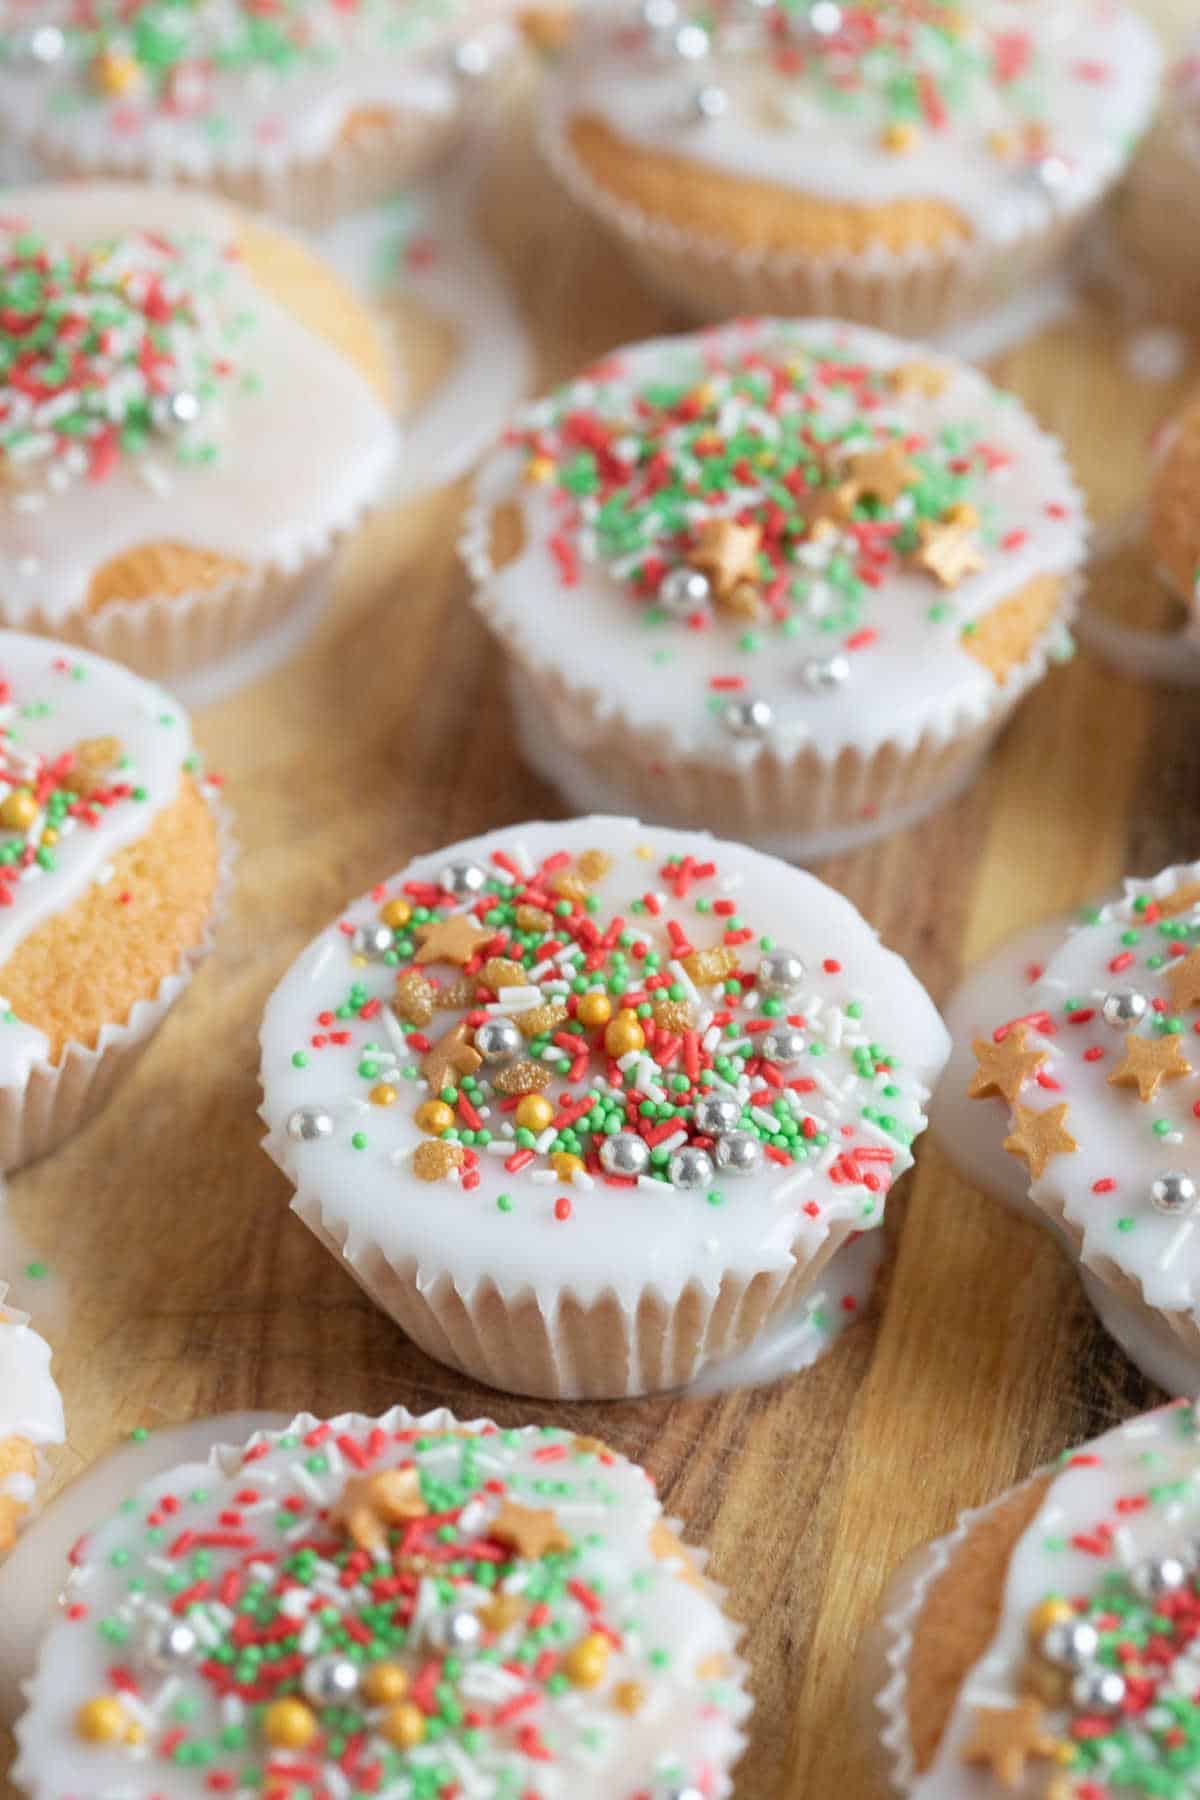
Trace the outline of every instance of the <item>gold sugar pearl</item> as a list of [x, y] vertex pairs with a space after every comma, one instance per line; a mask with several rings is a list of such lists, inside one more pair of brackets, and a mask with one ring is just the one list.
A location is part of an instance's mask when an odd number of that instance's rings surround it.
[[409, 923], [412, 917], [412, 907], [408, 902], [400, 898], [389, 899], [381, 908], [379, 916], [382, 923], [395, 930], [401, 929]]
[[551, 1165], [558, 1180], [564, 1183], [571, 1183], [577, 1174], [583, 1171], [585, 1166], [581, 1158], [571, 1152], [559, 1151], [552, 1153], [550, 1159]]
[[363, 1690], [366, 1698], [373, 1704], [388, 1704], [403, 1700], [408, 1690], [409, 1683], [407, 1673], [403, 1667], [394, 1663], [380, 1663], [369, 1670], [364, 1679]]
[[619, 1058], [633, 1051], [639, 1051], [645, 1047], [645, 1034], [636, 1014], [632, 1009], [622, 1009], [606, 1028], [604, 1041], [606, 1051], [614, 1058]]
[[276, 1701], [269, 1706], [263, 1720], [263, 1727], [268, 1742], [272, 1747], [301, 1750], [312, 1743], [319, 1731], [318, 1721], [312, 1709], [299, 1699], [287, 1698]]
[[370, 1090], [369, 1099], [372, 1104], [384, 1107], [389, 1107], [395, 1104], [398, 1097], [396, 1088], [389, 1083], [380, 1083]]
[[75, 1721], [76, 1735], [84, 1741], [97, 1744], [125, 1741], [131, 1722], [120, 1700], [113, 1696], [101, 1695], [88, 1700], [78, 1710]]
[[539, 1135], [552, 1123], [555, 1115], [555, 1109], [552, 1103], [540, 1094], [527, 1094], [520, 1100], [514, 1114], [516, 1125]]
[[381, 1728], [383, 1736], [393, 1745], [402, 1749], [414, 1748], [423, 1741], [426, 1731], [426, 1724], [423, 1712], [411, 1701], [402, 1701], [390, 1709], [382, 1722]]
[[455, 1114], [451, 1106], [442, 1100], [426, 1100], [417, 1108], [414, 1116], [415, 1122], [420, 1130], [434, 1136], [438, 1136], [453, 1125]]
[[612, 1017], [613, 1010], [612, 1003], [608, 995], [600, 990], [584, 994], [578, 1002], [576, 1017], [585, 1027], [592, 1028], [607, 1025]]
[[583, 1688], [593, 1688], [601, 1683], [607, 1671], [611, 1647], [609, 1639], [598, 1633], [590, 1633], [581, 1639], [567, 1651], [562, 1660], [562, 1670], [572, 1685]]
[[16, 789], [7, 795], [0, 805], [0, 825], [9, 830], [26, 831], [38, 815], [39, 807], [31, 792], [27, 789]]
[[881, 144], [884, 149], [894, 154], [908, 154], [915, 148], [918, 141], [919, 133], [913, 124], [906, 122], [895, 122], [887, 126], [881, 134]]
[[619, 1710], [629, 1715], [634, 1715], [644, 1706], [646, 1699], [646, 1691], [643, 1685], [637, 1681], [627, 1680], [617, 1684], [613, 1691], [612, 1697], [614, 1706]]

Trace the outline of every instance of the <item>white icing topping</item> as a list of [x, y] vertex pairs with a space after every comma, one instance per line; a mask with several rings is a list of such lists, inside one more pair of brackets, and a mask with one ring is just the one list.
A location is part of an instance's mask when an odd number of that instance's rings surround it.
[[[352, 523], [378, 493], [394, 457], [394, 429], [388, 412], [345, 358], [254, 285], [247, 271], [233, 263], [210, 308], [226, 326], [246, 314], [250, 323], [238, 333], [236, 354], [254, 382], [223, 399], [214, 427], [215, 459], [189, 465], [180, 463], [170, 442], [139, 455], [123, 455], [102, 480], [9, 488], [0, 500], [0, 606], [6, 619], [17, 624], [34, 612], [58, 620], [78, 611], [94, 571], [116, 555], [150, 543], [177, 542], [238, 559], [255, 568], [297, 569]], [[238, 218], [221, 204], [201, 197], [114, 185], [22, 189], [5, 195], [5, 218], [23, 220], [50, 240], [71, 245], [142, 230], [208, 237], [225, 249], [237, 241]]]
[[[182, 770], [193, 754], [189, 720], [164, 690], [99, 657], [19, 633], [0, 631], [0, 679], [9, 689], [0, 703], [0, 766], [5, 764], [4, 751], [52, 763], [85, 740], [116, 738], [127, 763], [113, 772], [112, 780], [131, 783], [138, 792], [96, 811], [95, 826], [71, 815], [63, 821], [50, 868], [34, 863], [10, 886], [11, 904], [0, 907], [0, 967], [29, 932], [85, 895], [91, 885], [107, 880], [114, 855], [151, 832], [157, 814], [178, 796]], [[26, 1024], [0, 1016], [0, 1087], [17, 1087], [48, 1048], [44, 1033]], [[16, 839], [12, 830], [0, 830], [0, 842], [11, 845]], [[8, 793], [8, 780], [0, 780], [0, 791]]]
[[[574, 533], [557, 487], [526, 481], [526, 449], [504, 447], [484, 466], [477, 483], [477, 519], [467, 547], [481, 584], [478, 603], [499, 639], [523, 664], [586, 695], [601, 715], [663, 738], [672, 751], [741, 762], [760, 754], [760, 744], [730, 740], [720, 701], [754, 695], [774, 708], [772, 740], [785, 755], [811, 743], [832, 761], [846, 744], [868, 752], [891, 740], [910, 748], [926, 732], [939, 739], [986, 713], [997, 696], [996, 677], [963, 646], [962, 633], [1038, 575], [1061, 576], [1068, 587], [1083, 554], [1084, 510], [1055, 442], [1039, 431], [1019, 404], [972, 370], [875, 332], [824, 322], [763, 321], [680, 339], [659, 340], [619, 352], [564, 390], [521, 414], [517, 428], [534, 432], [573, 407], [618, 422], [648, 380], [694, 382], [755, 352], [781, 365], [798, 354], [823, 352], [882, 373], [918, 361], [946, 374], [940, 395], [909, 390], [875, 407], [870, 422], [922, 435], [945, 457], [938, 435], [957, 430], [995, 452], [994, 464], [971, 488], [987, 517], [982, 569], [947, 590], [911, 561], [889, 566], [879, 587], [862, 587], [844, 624], [839, 565], [854, 567], [855, 545], [848, 531], [792, 544], [788, 573], [805, 595], [786, 608], [787, 624], [755, 623], [719, 610], [702, 631], [677, 618], [647, 623], [648, 601], [595, 548], [594, 510], [582, 501], [582, 527]], [[492, 571], [484, 548], [491, 510], [516, 502], [527, 527], [521, 555]], [[845, 650], [850, 678], [813, 693], [802, 678], [805, 663]], [[763, 488], [755, 482], [729, 499], [694, 503], [692, 519], [764, 502]], [[855, 416], [853, 402], [836, 390], [822, 397], [820, 419], [845, 433]], [[580, 568], [567, 587], [555, 546], [564, 534], [580, 547]], [[746, 425], [750, 437], [769, 440], [775, 421], [767, 416]], [[1061, 626], [1043, 635], [1043, 645], [1062, 646]]]
[[[360, 109], [383, 108], [435, 124], [453, 115], [461, 103], [461, 86], [449, 55], [455, 40], [486, 27], [507, 9], [504, 0], [370, 0], [348, 7], [331, 0], [295, 0], [256, 31], [261, 54], [224, 56], [227, 49], [252, 41], [256, 8], [239, 0], [202, 0], [185, 11], [151, 0], [137, 9], [101, 6], [94, 11], [107, 20], [103, 48], [115, 58], [137, 57], [137, 38], [122, 25], [130, 9], [142, 12], [142, 30], [184, 47], [164, 81], [135, 71], [127, 90], [110, 94], [94, 79], [92, 53], [102, 47], [85, 22], [90, 10], [67, 0], [6, 0], [0, 21], [0, 109], [6, 129], [17, 142], [96, 167], [115, 167], [161, 179], [181, 174], [193, 179], [253, 168], [273, 171], [328, 155], [349, 115]], [[49, 67], [32, 66], [21, 51], [25, 31], [54, 23], [67, 31], [67, 51]], [[283, 54], [270, 55], [269, 43], [281, 46]]]
[[[63, 1442], [65, 1432], [62, 1401], [50, 1371], [51, 1353], [48, 1344], [34, 1332], [25, 1316], [3, 1306], [4, 1285], [0, 1283], [0, 1443], [17, 1436], [36, 1448]], [[0, 1482], [0, 1493], [13, 1491]]]
[[[377, 1248], [396, 1267], [416, 1265], [429, 1280], [447, 1270], [465, 1294], [486, 1276], [508, 1295], [530, 1287], [549, 1304], [565, 1286], [588, 1298], [609, 1289], [629, 1304], [648, 1286], [674, 1297], [692, 1281], [712, 1292], [724, 1273], [780, 1272], [819, 1251], [834, 1223], [877, 1226], [888, 1181], [910, 1166], [910, 1137], [923, 1127], [923, 1103], [948, 1051], [944, 1027], [918, 982], [847, 901], [813, 877], [738, 845], [606, 817], [519, 826], [420, 858], [392, 882], [352, 905], [304, 951], [269, 1002], [262, 1030], [262, 1075], [269, 1150], [305, 1195], [313, 1194], [350, 1260]], [[678, 924], [698, 948], [720, 942], [721, 915], [696, 911], [695, 899], [735, 905], [751, 938], [739, 952], [742, 968], [755, 969], [763, 935], [798, 952], [807, 969], [786, 1015], [806, 1019], [802, 1060], [784, 1071], [803, 1085], [790, 1099], [828, 1135], [818, 1154], [762, 1164], [757, 1174], [709, 1182], [721, 1200], [644, 1176], [637, 1185], [612, 1185], [601, 1176], [565, 1187], [540, 1151], [523, 1170], [504, 1167], [514, 1150], [512, 1115], [490, 1094], [482, 1102], [494, 1142], [478, 1149], [477, 1186], [432, 1185], [413, 1176], [410, 1158], [424, 1139], [413, 1114], [428, 1092], [402, 1072], [421, 1061], [394, 1018], [369, 1006], [394, 991], [394, 969], [379, 961], [354, 966], [346, 930], [378, 923], [380, 904], [412, 882], [436, 883], [446, 864], [473, 861], [497, 873], [493, 852], [532, 873], [548, 855], [606, 851], [612, 864], [593, 887], [598, 928], [617, 915], [668, 964], [668, 925]], [[659, 874], [667, 856], [689, 856], [718, 869], [679, 901]], [[333, 1135], [301, 1142], [287, 1131], [292, 1112], [305, 1106], [329, 1113]], [[560, 1072], [549, 1093], [609, 1093], [602, 1058], [592, 1058], [591, 1070], [572, 1085]], [[723, 1028], [710, 1022], [721, 997], [708, 989], [697, 995], [699, 1042], [720, 1046]], [[627, 1076], [652, 1098], [658, 1091], [656, 1066], [633, 1056]], [[395, 1105], [372, 1105], [366, 1098], [377, 1080], [396, 1086]], [[759, 1089], [746, 1075], [715, 1084], [743, 1099]], [[462, 1016], [458, 1011], [437, 1015], [425, 1033], [431, 1042]], [[371, 1016], [341, 1008], [356, 981]], [[538, 969], [542, 996], [552, 996], [562, 970]], [[863, 1168], [848, 1173], [840, 1154], [864, 1146]], [[648, 891], [655, 893], [658, 914], [630, 909]], [[556, 1198], [571, 1195], [569, 1219], [556, 1218]], [[891, 1069], [866, 1050], [872, 1043], [895, 1062]]]
[[[581, 114], [598, 114], [626, 140], [752, 180], [767, 181], [824, 199], [872, 205], [920, 197], [953, 206], [977, 236], [1002, 244], [1050, 224], [1057, 206], [1075, 210], [1094, 202], [1126, 162], [1132, 140], [1148, 124], [1157, 89], [1161, 53], [1140, 17], [1112, 0], [977, 0], [957, 12], [965, 19], [963, 47], [949, 50], [939, 28], [915, 26], [919, 54], [823, 55], [798, 25], [790, 41], [774, 34], [774, 19], [762, 33], [746, 21], [748, 6], [717, 36], [710, 55], [694, 60], [652, 48], [635, 25], [636, 10], [596, 9], [592, 23], [551, 83], [548, 105], [554, 131]], [[1057, 171], [1052, 185], [1037, 179], [1038, 156], [1018, 147], [1025, 126], [1040, 121]], [[728, 98], [724, 111], [701, 121], [696, 115], [692, 96], [711, 83]], [[994, 78], [1005, 45], [1025, 39], [1030, 51], [1011, 80]], [[913, 141], [902, 153], [884, 147], [883, 131], [896, 118], [914, 131]], [[917, 81], [938, 81], [950, 101], [923, 106]], [[905, 9], [892, 1], [877, 8], [886, 21], [903, 17]], [[1018, 141], [1001, 156], [991, 146], [996, 133]], [[913, 96], [902, 108], [884, 99], [896, 87]], [[848, 45], [856, 36], [852, 27], [833, 42]]]
[[[274, 1596], [263, 1605], [298, 1620], [300, 1655], [311, 1664], [322, 1651], [321, 1628], [308, 1603], [318, 1594], [355, 1619], [370, 1610], [365, 1584], [381, 1571], [369, 1558], [358, 1582], [342, 1583], [330, 1555], [348, 1543], [317, 1520], [318, 1510], [334, 1507], [358, 1471], [343, 1445], [366, 1446], [371, 1472], [414, 1465], [467, 1546], [484, 1545], [504, 1501], [539, 1512], [549, 1509], [568, 1539], [570, 1590], [547, 1590], [549, 1667], [525, 1670], [510, 1657], [527, 1635], [526, 1615], [547, 1565], [491, 1545], [491, 1567], [513, 1564], [497, 1587], [525, 1603], [494, 1639], [509, 1655], [501, 1660], [467, 1651], [441, 1682], [480, 1715], [473, 1743], [455, 1723], [420, 1748], [397, 1754], [380, 1730], [389, 1708], [359, 1697], [346, 1703], [365, 1720], [363, 1748], [393, 1774], [380, 1793], [405, 1794], [405, 1766], [445, 1766], [464, 1795], [491, 1800], [517, 1792], [544, 1800], [615, 1800], [699, 1784], [715, 1800], [725, 1800], [748, 1706], [735, 1653], [737, 1628], [723, 1617], [712, 1586], [679, 1579], [680, 1557], [655, 1555], [650, 1536], [664, 1521], [651, 1481], [637, 1466], [559, 1430], [497, 1433], [481, 1421], [462, 1429], [446, 1411], [415, 1419], [398, 1407], [377, 1421], [346, 1414], [324, 1425], [302, 1413], [285, 1433], [256, 1433], [247, 1450], [218, 1447], [209, 1461], [177, 1467], [146, 1481], [127, 1506], [88, 1536], [78, 1553], [63, 1601], [84, 1600], [87, 1617], [59, 1621], [47, 1636], [19, 1734], [19, 1781], [33, 1800], [57, 1800], [67, 1792], [137, 1798], [162, 1793], [166, 1766], [172, 1800], [208, 1795], [212, 1770], [284, 1769], [295, 1756], [266, 1748], [257, 1712], [236, 1693], [223, 1700], [205, 1669], [188, 1663], [164, 1674], [147, 1662], [145, 1634], [172, 1615], [175, 1573], [188, 1565], [183, 1533], [217, 1534], [206, 1556], [215, 1585], [257, 1577]], [[112, 1688], [113, 1648], [101, 1627], [106, 1620], [125, 1634], [122, 1661], [132, 1669], [136, 1690], [121, 1687], [122, 1704], [150, 1730], [146, 1749], [80, 1743], [70, 1723], [80, 1704]], [[401, 1663], [413, 1684], [437, 1654], [437, 1617], [444, 1607], [433, 1581], [423, 1578], [407, 1643], [397, 1637], [387, 1660]], [[559, 1657], [600, 1622], [617, 1632], [597, 1687], [544, 1685]], [[226, 1640], [237, 1613], [207, 1592], [185, 1614], [206, 1649]], [[154, 1748], [178, 1719], [189, 1741], [212, 1747], [204, 1762], [164, 1761]], [[311, 1572], [276, 1586], [277, 1563], [303, 1541], [319, 1546]], [[455, 1582], [457, 1607], [485, 1609], [493, 1594], [469, 1578]], [[336, 1757], [311, 1749], [329, 1793], [344, 1793]], [[621, 1682], [637, 1682], [644, 1702], [625, 1711], [614, 1698]], [[221, 1729], [240, 1722], [246, 1729], [237, 1748], [220, 1746]], [[230, 1789], [240, 1798], [260, 1790], [250, 1774]], [[505, 1717], [505, 1704], [528, 1692], [536, 1699]], [[165, 1526], [159, 1542], [146, 1537], [149, 1520]], [[387, 1614], [403, 1611], [406, 1601], [394, 1594]]]
[[[1153, 903], [1200, 879], [1200, 863], [1169, 869], [1151, 881], [1127, 880], [1122, 898], [1101, 908], [1095, 923], [1078, 925], [1050, 961], [1032, 993], [1021, 996], [1020, 1013], [1036, 1015], [1025, 1048], [1044, 1053], [1044, 1064], [1024, 1081], [1016, 1103], [1039, 1114], [1059, 1105], [1067, 1108], [1063, 1124], [1079, 1148], [1054, 1155], [1029, 1190], [1035, 1203], [1054, 1214], [1063, 1209], [1066, 1219], [1083, 1233], [1083, 1260], [1101, 1276], [1112, 1266], [1137, 1279], [1151, 1306], [1196, 1314], [1200, 1296], [1200, 1221], [1185, 1209], [1168, 1216], [1151, 1204], [1155, 1179], [1171, 1171], [1188, 1175], [1200, 1185], [1200, 1127], [1193, 1109], [1200, 1097], [1200, 1044], [1193, 1030], [1197, 1008], [1173, 1004], [1170, 973], [1200, 940], [1200, 902], [1168, 918], [1156, 918]], [[1161, 1080], [1153, 1097], [1143, 1102], [1135, 1086], [1113, 1085], [1110, 1078], [1125, 1062], [1129, 1031], [1145, 1050], [1162, 1042], [1162, 1022], [1178, 1018], [1177, 1056], [1190, 1072]], [[1133, 991], [1149, 1003], [1143, 1019], [1133, 1027], [1110, 1026], [1101, 1015], [1105, 996]], [[1049, 1037], [1038, 1028], [1042, 1011], [1055, 1029]]]
[[[964, 1680], [931, 1768], [904, 1787], [915, 1800], [961, 1800], [967, 1790], [984, 1798], [1003, 1793], [1030, 1800], [1044, 1796], [1050, 1765], [1043, 1758], [1029, 1762], [1023, 1779], [1003, 1788], [979, 1770], [967, 1774], [961, 1756], [973, 1733], [976, 1708], [1000, 1709], [1017, 1704], [1029, 1658], [1029, 1620], [1032, 1609], [1049, 1596], [1066, 1596], [1077, 1602], [1093, 1599], [1115, 1572], [1123, 1574], [1149, 1558], [1183, 1553], [1192, 1567], [1200, 1515], [1200, 1448], [1190, 1411], [1174, 1406], [1135, 1419], [1076, 1451], [1057, 1475], [1009, 1559], [1000, 1618], [989, 1647]], [[1151, 1671], [1161, 1684], [1159, 1702], [1144, 1714], [1145, 1723], [1161, 1734], [1171, 1723], [1164, 1709], [1173, 1694], [1192, 1706], [1198, 1687], [1195, 1657], [1182, 1654], [1168, 1668]], [[1144, 1780], [1166, 1779], [1171, 1762], [1140, 1732], [1137, 1718], [1122, 1722], [1134, 1747], [1126, 1767], [1145, 1770]], [[1195, 1793], [1195, 1774], [1178, 1773], [1180, 1787], [1142, 1785], [1106, 1775], [1103, 1757], [1095, 1774], [1112, 1800], [1165, 1792]], [[1043, 1723], [1050, 1736], [1063, 1739], [1072, 1716], [1066, 1709], [1050, 1708]], [[1072, 1772], [1084, 1783], [1089, 1770], [1082, 1765]]]

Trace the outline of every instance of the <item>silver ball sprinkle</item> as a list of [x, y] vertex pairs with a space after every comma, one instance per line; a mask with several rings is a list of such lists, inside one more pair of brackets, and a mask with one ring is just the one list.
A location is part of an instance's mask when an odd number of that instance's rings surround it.
[[12, 66], [29, 70], [52, 67], [61, 61], [66, 52], [67, 44], [65, 33], [56, 25], [47, 23], [32, 27], [14, 36], [11, 59]]
[[703, 1148], [688, 1145], [682, 1146], [673, 1153], [668, 1164], [669, 1180], [674, 1187], [682, 1189], [696, 1189], [708, 1186], [714, 1178], [714, 1166], [711, 1158]]
[[747, 1176], [757, 1171], [763, 1160], [763, 1150], [761, 1142], [752, 1132], [736, 1130], [720, 1136], [715, 1147], [715, 1161], [718, 1171], [729, 1176]]
[[808, 10], [803, 22], [809, 31], [821, 37], [833, 37], [842, 29], [843, 21], [842, 7], [833, 0], [815, 0]]
[[306, 1106], [297, 1109], [290, 1116], [287, 1122], [288, 1135], [296, 1141], [312, 1141], [332, 1136], [334, 1129], [334, 1119], [328, 1111], [314, 1106]]
[[431, 1616], [429, 1624], [429, 1634], [434, 1643], [443, 1650], [461, 1652], [475, 1648], [482, 1639], [482, 1625], [475, 1612], [468, 1607], [455, 1607]]
[[147, 1665], [156, 1671], [165, 1672], [186, 1666], [195, 1658], [199, 1647], [199, 1641], [196, 1631], [185, 1619], [171, 1619], [155, 1622], [147, 1632], [142, 1644], [142, 1658]]
[[348, 1658], [332, 1653], [317, 1658], [306, 1666], [301, 1679], [302, 1690], [307, 1699], [318, 1706], [333, 1706], [352, 1699], [359, 1689], [361, 1677], [358, 1666]]
[[709, 32], [700, 24], [692, 22], [680, 26], [673, 37], [673, 47], [677, 56], [686, 61], [699, 61], [708, 55], [710, 46]]
[[468, 39], [456, 47], [453, 53], [453, 71], [461, 78], [469, 81], [480, 79], [490, 73], [493, 61], [491, 49], [485, 41], [477, 39]]
[[524, 1046], [524, 1037], [513, 1019], [503, 1016], [490, 1019], [479, 1025], [474, 1034], [474, 1047], [488, 1064], [505, 1062], [520, 1054]]
[[1117, 990], [1105, 995], [1101, 1005], [1101, 1013], [1105, 1023], [1114, 1028], [1126, 1029], [1139, 1023], [1147, 1012], [1149, 1003], [1145, 995], [1135, 990]]
[[635, 1132], [623, 1131], [603, 1140], [599, 1152], [601, 1165], [607, 1173], [627, 1177], [637, 1176], [645, 1172], [650, 1164], [650, 1149], [643, 1139]]
[[778, 949], [762, 955], [755, 976], [755, 985], [760, 993], [769, 997], [784, 997], [796, 991], [805, 977], [805, 965], [799, 954], [787, 949]]
[[756, 1046], [763, 1058], [770, 1062], [787, 1065], [799, 1059], [804, 1051], [806, 1041], [804, 1034], [800, 1029], [789, 1026], [777, 1026], [763, 1033], [756, 1041]]
[[812, 692], [833, 692], [850, 680], [851, 666], [849, 658], [841, 652], [822, 658], [809, 658], [800, 667], [800, 678], [803, 685]]
[[394, 947], [395, 935], [391, 928], [381, 923], [374, 923], [356, 928], [351, 938], [350, 945], [352, 954], [372, 960], [378, 960]]
[[658, 604], [674, 616], [687, 617], [706, 606], [711, 596], [711, 584], [703, 572], [681, 564], [667, 573], [661, 581], [656, 596]]
[[1100, 1640], [1097, 1628], [1085, 1619], [1072, 1619], [1049, 1626], [1038, 1641], [1038, 1651], [1042, 1658], [1057, 1668], [1068, 1671], [1079, 1671], [1086, 1667], [1099, 1651]]
[[1072, 1683], [1071, 1698], [1074, 1706], [1083, 1711], [1091, 1712], [1112, 1713], [1120, 1710], [1126, 1695], [1126, 1681], [1120, 1673], [1111, 1669], [1096, 1667], [1082, 1671]]
[[1072, 168], [1070, 163], [1062, 157], [1052, 155], [1041, 158], [1031, 166], [1030, 174], [1036, 186], [1050, 197], [1060, 196], [1072, 180]]
[[1167, 1216], [1180, 1217], [1186, 1216], [1194, 1210], [1199, 1196], [1196, 1182], [1188, 1173], [1181, 1171], [1167, 1171], [1155, 1178], [1151, 1186], [1150, 1199], [1155, 1210]]
[[191, 389], [180, 389], [162, 397], [155, 403], [153, 411], [154, 422], [162, 432], [179, 433], [186, 431], [198, 421], [201, 411], [200, 397]]
[[690, 107], [691, 116], [699, 122], [712, 122], [725, 115], [729, 107], [729, 98], [725, 89], [715, 83], [706, 83], [695, 91], [691, 98]]
[[726, 706], [723, 716], [726, 729], [735, 737], [745, 739], [762, 738], [769, 732], [774, 722], [773, 708], [767, 701], [760, 699], [734, 700]]
[[681, 1788], [673, 1788], [664, 1794], [663, 1800], [704, 1800], [704, 1796], [700, 1790], [693, 1786], [689, 1785]]
[[443, 868], [438, 877], [439, 885], [446, 891], [458, 897], [472, 897], [482, 892], [487, 882], [487, 871], [478, 864], [466, 862], [450, 864]]
[[693, 1109], [693, 1124], [698, 1133], [715, 1137], [735, 1130], [740, 1122], [742, 1110], [741, 1103], [731, 1095], [710, 1093], [698, 1098]]
[[1165, 1594], [1177, 1591], [1187, 1584], [1189, 1577], [1189, 1568], [1179, 1556], [1168, 1554], [1150, 1558], [1128, 1570], [1129, 1583], [1135, 1592], [1144, 1599], [1154, 1600]]

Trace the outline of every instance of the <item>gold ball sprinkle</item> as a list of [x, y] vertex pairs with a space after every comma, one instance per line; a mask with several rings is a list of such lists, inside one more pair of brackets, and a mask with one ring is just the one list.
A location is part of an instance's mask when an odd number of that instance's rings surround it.
[[382, 1734], [393, 1745], [402, 1749], [413, 1748], [421, 1743], [425, 1737], [426, 1727], [424, 1715], [416, 1705], [409, 1701], [402, 1701], [390, 1709], [382, 1723]]
[[396, 1088], [388, 1083], [381, 1083], [371, 1089], [369, 1095], [370, 1102], [376, 1106], [389, 1107], [395, 1104], [398, 1097]]
[[385, 1704], [398, 1702], [404, 1698], [408, 1690], [408, 1676], [404, 1668], [394, 1663], [380, 1663], [369, 1670], [364, 1679], [363, 1690], [366, 1697], [372, 1704]]
[[77, 1736], [84, 1741], [98, 1744], [124, 1741], [131, 1721], [119, 1699], [104, 1695], [95, 1697], [82, 1704], [76, 1715], [75, 1726]]
[[416, 1110], [414, 1117], [419, 1129], [432, 1135], [439, 1135], [454, 1124], [454, 1110], [446, 1102], [439, 1100], [429, 1100], [422, 1103]]

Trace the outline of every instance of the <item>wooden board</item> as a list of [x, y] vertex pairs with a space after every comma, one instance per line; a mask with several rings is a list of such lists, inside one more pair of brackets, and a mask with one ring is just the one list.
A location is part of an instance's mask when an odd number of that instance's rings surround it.
[[[303, 655], [263, 685], [198, 715], [197, 732], [211, 764], [225, 770], [243, 852], [237, 895], [214, 957], [109, 1112], [59, 1154], [11, 1182], [11, 1218], [52, 1267], [51, 1287], [67, 1297], [54, 1350], [69, 1417], [67, 1476], [132, 1430], [240, 1407], [381, 1410], [396, 1402], [522, 1421], [530, 1407], [473, 1387], [415, 1352], [288, 1212], [289, 1187], [258, 1147], [256, 1026], [268, 992], [306, 940], [350, 897], [429, 846], [562, 807], [517, 764], [496, 653], [467, 607], [453, 548], [463, 491], [453, 490], [376, 522], [348, 565], [335, 608]], [[889, 1262], [870, 1316], [809, 1375], [775, 1388], [708, 1399], [540, 1409], [648, 1463], [670, 1510], [706, 1545], [746, 1631], [758, 1708], [738, 1800], [865, 1800], [871, 1789], [851, 1680], [856, 1649], [886, 1577], [909, 1550], [1046, 1458], [1150, 1402], [1155, 1394], [1106, 1339], [1050, 1239], [962, 1184], [927, 1138], [915, 1174], [888, 1209]], [[1094, 896], [1120, 875], [1200, 854], [1200, 693], [1161, 693], [1118, 678], [1082, 654], [1029, 701], [978, 784], [952, 808], [912, 832], [822, 866], [942, 998], [964, 968], [1016, 928]], [[619, 343], [674, 324], [550, 187], [520, 130], [512, 131], [488, 201], [489, 228], [523, 298], [547, 381]], [[1147, 435], [1178, 401], [1182, 384], [1139, 384], [1127, 371], [1127, 324], [1095, 302], [995, 367], [1069, 443], [1100, 520], [1126, 513], [1145, 483]], [[1188, 0], [1155, 0], [1159, 20], [1182, 25]]]

